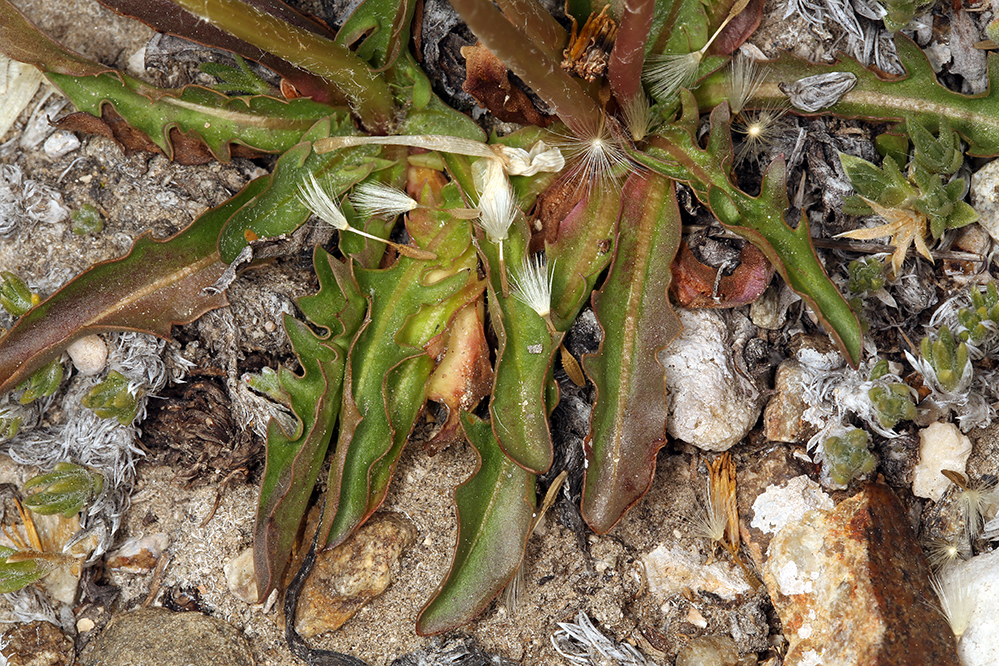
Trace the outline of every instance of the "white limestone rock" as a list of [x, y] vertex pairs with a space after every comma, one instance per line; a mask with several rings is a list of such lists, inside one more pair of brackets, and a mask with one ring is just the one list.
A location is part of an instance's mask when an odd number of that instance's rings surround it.
[[968, 459], [972, 451], [971, 441], [953, 423], [935, 422], [920, 431], [920, 460], [913, 472], [912, 493], [919, 497], [938, 501], [951, 482], [941, 474], [941, 470], [949, 470], [964, 473]]
[[689, 310], [677, 309], [684, 331], [659, 357], [665, 369], [669, 417], [667, 429], [670, 435], [707, 451], [725, 451], [742, 439], [757, 422], [762, 406], [761, 396], [751, 382], [736, 371], [733, 346], [725, 320], [717, 311], [706, 309]]
[[773, 535], [786, 525], [800, 522], [807, 512], [815, 510], [830, 511], [835, 507], [831, 498], [819, 484], [805, 475], [791, 478], [784, 486], [774, 485], [758, 496], [753, 505], [754, 517], [750, 525], [769, 535]]

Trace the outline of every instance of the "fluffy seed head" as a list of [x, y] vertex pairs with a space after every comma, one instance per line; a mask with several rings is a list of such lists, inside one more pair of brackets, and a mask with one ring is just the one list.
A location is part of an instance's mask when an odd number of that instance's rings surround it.
[[605, 119], [599, 127], [576, 127], [570, 128], [571, 133], [562, 137], [562, 149], [566, 153], [570, 167], [566, 175], [586, 190], [595, 185], [609, 184], [614, 182], [613, 171], [618, 167], [628, 163], [628, 158], [607, 124], [617, 122], [612, 119]]
[[348, 230], [350, 226], [344, 215], [328, 191], [320, 185], [314, 175], [310, 174], [307, 180], [299, 186], [299, 198], [311, 212], [340, 231]]
[[473, 166], [473, 180], [479, 195], [480, 224], [491, 242], [500, 243], [508, 237], [508, 232], [516, 214], [513, 192], [500, 159], [479, 159]]
[[731, 61], [731, 85], [728, 99], [730, 108], [733, 115], [741, 114], [747, 103], [761, 86], [765, 77], [757, 61], [739, 52]]
[[512, 271], [511, 276], [514, 296], [533, 310], [541, 317], [548, 318], [551, 312], [551, 296], [554, 271], [549, 269], [554, 267], [554, 262], [550, 268], [544, 254], [538, 254], [525, 260], [519, 270]]
[[960, 639], [968, 627], [977, 604], [977, 597], [973, 582], [968, 576], [959, 571], [952, 570], [938, 575], [931, 576], [931, 583], [939, 601], [939, 609], [947, 620], [955, 636]]
[[652, 55], [647, 59], [642, 77], [649, 87], [650, 92], [655, 99], [667, 101], [675, 97], [681, 88], [690, 88], [697, 79], [698, 68], [703, 58], [703, 51], [695, 51], [691, 53]]
[[743, 112], [741, 121], [733, 123], [732, 127], [733, 131], [743, 136], [743, 142], [736, 154], [735, 163], [739, 164], [749, 158], [759, 161], [766, 151], [773, 146], [779, 135], [788, 128], [784, 118], [787, 109], [775, 109], [771, 108], [757, 111]]
[[375, 181], [362, 183], [354, 190], [351, 199], [361, 213], [366, 217], [376, 217], [393, 218], [413, 210], [419, 206], [418, 202], [399, 189]]
[[624, 123], [633, 141], [641, 141], [653, 131], [658, 124], [657, 119], [650, 103], [644, 92], [640, 91], [636, 95], [625, 101], [622, 108]]
[[960, 544], [954, 540], [938, 539], [927, 543], [925, 550], [926, 556], [929, 563], [934, 570], [942, 569], [965, 559], [971, 554]]

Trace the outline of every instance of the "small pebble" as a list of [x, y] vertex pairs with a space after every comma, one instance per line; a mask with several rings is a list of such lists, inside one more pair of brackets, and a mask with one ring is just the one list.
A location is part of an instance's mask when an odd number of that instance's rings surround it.
[[108, 355], [107, 345], [99, 335], [89, 335], [75, 341], [67, 348], [67, 352], [71, 358], [76, 369], [81, 375], [88, 376], [96, 375], [103, 371], [106, 366]]
[[56, 159], [64, 156], [80, 147], [81, 142], [73, 133], [61, 130], [55, 132], [45, 140], [43, 147], [45, 154], [51, 158]]
[[169, 543], [169, 537], [163, 533], [157, 533], [151, 535], [131, 538], [125, 541], [122, 546], [108, 557], [107, 567], [133, 573], [144, 573], [152, 570], [155, 566], [159, 557], [167, 547]]
[[236, 597], [249, 604], [257, 603], [259, 595], [256, 583], [252, 547], [248, 547], [238, 555], [227, 562], [223, 568], [229, 590]]

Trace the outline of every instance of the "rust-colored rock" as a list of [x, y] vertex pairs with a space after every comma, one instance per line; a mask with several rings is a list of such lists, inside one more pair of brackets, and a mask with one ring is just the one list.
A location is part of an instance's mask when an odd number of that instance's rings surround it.
[[338, 629], [369, 601], [384, 592], [391, 582], [391, 569], [403, 551], [415, 540], [416, 530], [408, 520], [397, 514], [378, 514], [346, 542], [331, 550], [318, 554], [314, 567], [304, 585], [296, 615], [296, 628], [299, 634], [307, 638]]
[[12, 666], [72, 666], [75, 662], [75, 652], [73, 640], [67, 636], [55, 625], [44, 621], [34, 621], [16, 625], [4, 633], [0, 641], [0, 655], [5, 665]]
[[891, 489], [874, 483], [855, 496], [840, 503], [832, 512], [812, 511], [799, 523], [785, 527], [771, 540], [764, 577], [790, 645], [784, 663], [788, 666], [816, 663], [875, 666], [959, 666], [953, 634], [942, 615], [931, 606], [935, 596], [930, 584], [930, 571], [901, 506]]

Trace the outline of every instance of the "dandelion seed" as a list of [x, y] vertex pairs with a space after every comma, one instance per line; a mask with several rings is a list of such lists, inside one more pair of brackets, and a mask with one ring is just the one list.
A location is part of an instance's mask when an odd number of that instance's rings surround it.
[[551, 319], [551, 296], [554, 273], [554, 263], [549, 266], [543, 254], [538, 254], [531, 258], [525, 259], [519, 271], [514, 271], [511, 275], [514, 296], [544, 319], [550, 333], [555, 334], [555, 329]]
[[625, 125], [629, 132], [633, 141], [641, 141], [647, 136], [652, 133], [658, 124], [657, 119], [649, 100], [643, 92], [639, 91], [637, 94], [625, 101], [622, 109]]
[[944, 574], [931, 576], [931, 584], [939, 600], [939, 609], [947, 620], [955, 636], [959, 640], [963, 635], [968, 627], [977, 604], [977, 597], [972, 581], [962, 572], [952, 570]]
[[750, 157], [758, 161], [760, 157], [775, 144], [776, 140], [788, 127], [785, 121], [786, 108], [771, 108], [758, 111], [745, 112], [741, 114], [742, 121], [733, 123], [732, 128], [734, 132], [742, 134], [744, 138], [742, 144], [736, 153], [735, 164], [740, 164]]
[[733, 115], [738, 115], [743, 112], [747, 104], [755, 95], [765, 79], [765, 74], [757, 61], [739, 52], [731, 61], [731, 83], [728, 99], [730, 108]]
[[691, 53], [681, 54], [663, 54], [651, 56], [647, 61], [643, 78], [650, 86], [650, 91], [654, 98], [664, 100], [673, 98], [681, 88], [690, 88], [697, 79], [698, 68], [710, 46], [732, 20], [746, 8], [749, 0], [737, 0], [718, 28], [700, 49]]
[[565, 177], [576, 181], [584, 191], [595, 185], [605, 185], [615, 183], [614, 172], [617, 168], [629, 164], [629, 159], [611, 130], [610, 124], [617, 122], [613, 119], [604, 117], [599, 127], [571, 127], [571, 134], [562, 136], [562, 147], [568, 157], [570, 169]]
[[502, 292], [504, 297], [510, 295], [504, 254], [504, 242], [508, 237], [509, 229], [516, 217], [516, 208], [514, 204], [514, 194], [502, 165], [498, 160], [486, 159], [473, 163], [473, 181], [479, 193], [480, 224], [489, 241], [497, 245]]
[[299, 188], [299, 198], [312, 213], [341, 232], [351, 232], [372, 240], [390, 245], [403, 255], [414, 259], [429, 260], [437, 259], [435, 254], [407, 245], [395, 243], [389, 240], [380, 238], [351, 226], [342, 212], [329, 193], [319, 184], [314, 175], [310, 174], [309, 179], [301, 184]]
[[704, 54], [703, 49], [691, 53], [679, 54], [662, 54], [650, 56], [647, 61], [643, 74], [643, 78], [650, 86], [650, 92], [654, 98], [664, 100], [673, 98], [681, 88], [689, 88], [696, 82], [698, 69]]
[[376, 181], [362, 183], [354, 191], [351, 199], [360, 212], [366, 217], [376, 217], [393, 218], [411, 211], [419, 207], [419, 203], [401, 190]]
[[981, 532], [984, 519], [995, 509], [993, 492], [996, 484], [985, 483], [974, 485], [961, 473], [945, 469], [940, 472], [960, 488], [956, 498], [964, 514], [966, 533], [970, 541], [976, 539]]
[[966, 559], [971, 554], [959, 544], [952, 540], [936, 539], [927, 544], [925, 550], [927, 559], [929, 563], [934, 570], [939, 570]]

